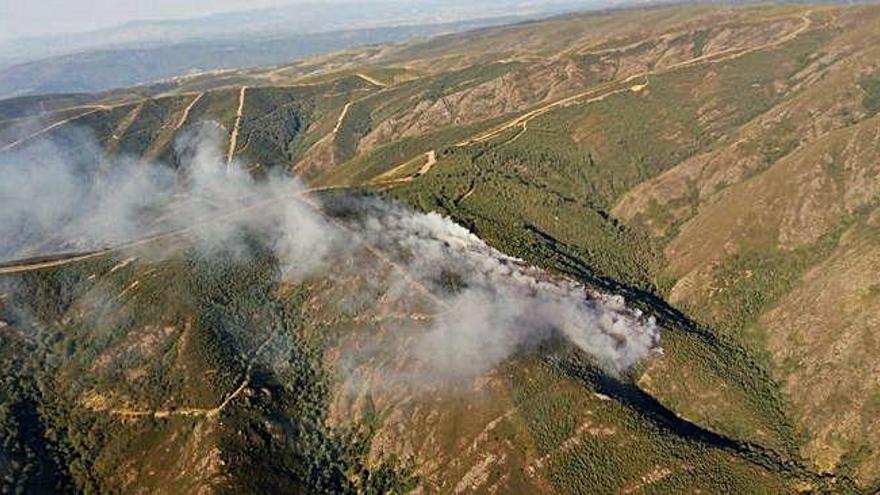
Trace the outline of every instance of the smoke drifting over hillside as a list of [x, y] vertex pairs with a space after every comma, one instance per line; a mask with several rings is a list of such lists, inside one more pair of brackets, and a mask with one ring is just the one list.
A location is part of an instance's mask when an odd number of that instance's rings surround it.
[[[57, 247], [74, 248], [76, 243], [95, 245], [110, 243], [141, 235], [140, 226], [132, 215], [153, 204], [160, 204], [173, 189], [174, 175], [160, 167], [143, 167], [123, 159], [112, 168], [100, 160], [100, 149], [85, 131], [77, 130], [73, 140], [77, 146], [63, 146], [50, 141], [40, 141], [20, 151], [0, 155], [0, 228], [4, 234], [0, 238], [0, 260], [22, 255], [36, 254]], [[63, 238], [69, 242], [52, 242]]]
[[[411, 277], [402, 284], [416, 283], [428, 289], [435, 297], [433, 303], [436, 313], [428, 330], [412, 347], [415, 356], [427, 365], [429, 374], [443, 373], [446, 378], [470, 377], [492, 368], [523, 346], [536, 343], [555, 335], [561, 335], [588, 353], [607, 370], [620, 372], [659, 350], [659, 334], [654, 320], [626, 307], [622, 298], [605, 296], [590, 291], [580, 284], [551, 275], [491, 248], [465, 228], [436, 213], [420, 214], [386, 202], [375, 200], [359, 204], [364, 213], [357, 230], [365, 241], [386, 253], [399, 253], [396, 259], [403, 259], [402, 269]], [[400, 288], [398, 294], [412, 293], [412, 289]], [[454, 290], [449, 288], [449, 279], [454, 280]]]
[[[627, 308], [621, 298], [599, 295], [572, 281], [550, 275], [495, 250], [455, 222], [434, 213], [423, 214], [377, 199], [349, 198], [344, 207], [352, 212], [344, 221], [325, 214], [296, 178], [273, 176], [256, 181], [238, 167], [228, 175], [220, 152], [223, 134], [216, 125], [205, 124], [177, 143], [182, 168], [178, 170], [133, 160], [101, 161], [97, 147], [85, 143], [76, 155], [44, 143], [2, 159], [0, 230], [6, 233], [0, 246], [3, 257], [38, 254], [41, 247], [93, 249], [169, 231], [185, 231], [196, 247], [246, 255], [245, 233], [257, 233], [271, 245], [285, 277], [297, 280], [347, 269], [346, 277], [374, 278], [376, 264], [385, 266], [382, 291], [383, 304], [414, 300], [434, 311], [427, 328], [418, 328], [417, 337], [407, 345], [411, 357], [428, 375], [466, 379], [493, 368], [523, 346], [561, 335], [593, 357], [605, 369], [619, 373], [659, 350], [659, 334], [655, 321]], [[345, 263], [366, 251], [376, 258], [375, 263]]]

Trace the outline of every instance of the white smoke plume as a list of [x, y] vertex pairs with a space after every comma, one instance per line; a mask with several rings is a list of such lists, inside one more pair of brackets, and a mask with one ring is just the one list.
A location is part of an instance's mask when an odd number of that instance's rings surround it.
[[76, 129], [75, 145], [42, 140], [20, 150], [0, 154], [0, 228], [4, 234], [0, 238], [0, 260], [66, 249], [77, 250], [112, 244], [143, 235], [142, 215], [149, 214], [149, 210], [167, 201], [174, 189], [175, 175], [173, 170], [163, 167], [154, 167], [121, 157], [112, 166], [102, 160], [99, 146], [86, 130]]
[[[359, 230], [366, 241], [386, 253], [397, 253], [396, 258], [404, 260], [402, 268], [414, 282], [426, 287], [439, 299], [434, 302], [436, 313], [428, 332], [416, 341], [412, 349], [417, 359], [427, 365], [429, 374], [441, 372], [448, 377], [471, 377], [490, 369], [504, 360], [521, 347], [536, 343], [555, 335], [561, 335], [593, 357], [599, 365], [612, 372], [620, 372], [659, 351], [659, 331], [653, 317], [644, 317], [640, 311], [627, 308], [621, 297], [602, 295], [564, 277], [554, 276], [491, 248], [465, 228], [436, 213], [420, 214], [404, 208], [377, 201], [364, 206], [367, 212]], [[437, 283], [452, 276], [459, 289], [450, 291]]]
[[[598, 294], [577, 283], [539, 270], [489, 247], [463, 227], [436, 213], [423, 214], [377, 199], [353, 200], [347, 205], [357, 213], [343, 221], [326, 216], [297, 179], [278, 175], [256, 180], [237, 166], [230, 175], [221, 154], [223, 133], [217, 125], [203, 124], [176, 143], [181, 166], [178, 171], [159, 164], [123, 159], [106, 164], [92, 140], [84, 139], [83, 151], [75, 156], [46, 142], [15, 153], [0, 156], [0, 210], [0, 258], [41, 254], [48, 250], [97, 249], [161, 233], [185, 230], [196, 246], [232, 252], [243, 248], [242, 231], [261, 232], [271, 245], [286, 276], [295, 279], [325, 276], [340, 270], [363, 271], [346, 274], [370, 278], [375, 264], [345, 262], [367, 250], [390, 267], [382, 292], [385, 301], [419, 298], [432, 307], [431, 323], [407, 347], [410, 357], [429, 373], [454, 378], [471, 378], [501, 363], [520, 348], [560, 335], [590, 355], [604, 369], [618, 373], [659, 351], [659, 332], [654, 320], [626, 307], [622, 298]], [[367, 295], [378, 298], [379, 291]]]
[[122, 157], [106, 162], [96, 141], [82, 130], [73, 149], [44, 140], [14, 153], [0, 154], [0, 244], [0, 261], [61, 252], [101, 249], [160, 234], [185, 230], [202, 247], [236, 251], [244, 229], [262, 230], [275, 237], [279, 256], [290, 263], [288, 269], [294, 274], [305, 275], [319, 268], [328, 247], [332, 246], [332, 231], [315, 211], [295, 198], [303, 196], [303, 186], [297, 179], [275, 175], [258, 182], [238, 166], [228, 174], [220, 151], [224, 130], [211, 122], [194, 127], [174, 143], [182, 166], [176, 170], [162, 164]]

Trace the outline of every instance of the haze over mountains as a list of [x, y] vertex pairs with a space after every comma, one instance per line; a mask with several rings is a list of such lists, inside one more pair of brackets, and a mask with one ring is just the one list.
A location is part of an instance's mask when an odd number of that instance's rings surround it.
[[159, 21], [134, 21], [121, 26], [88, 32], [15, 39], [0, 42], [0, 98], [29, 94], [91, 92], [145, 83], [192, 72], [271, 65], [359, 45], [384, 43], [548, 16], [574, 10], [604, 7], [606, 3], [582, 0], [496, 0], [476, 2], [433, 0], [400, 1], [399, 0], [299, 2], [287, 6], [212, 15], [201, 18]]
[[360, 493], [876, 493], [880, 487], [880, 318], [880, 6], [784, 5], [682, 5], [575, 14], [381, 46], [359, 47], [287, 64], [196, 75], [99, 93], [32, 96], [0, 100], [0, 225], [9, 236], [0, 243], [0, 367], [0, 487], [35, 492], [215, 493], [315, 492]]

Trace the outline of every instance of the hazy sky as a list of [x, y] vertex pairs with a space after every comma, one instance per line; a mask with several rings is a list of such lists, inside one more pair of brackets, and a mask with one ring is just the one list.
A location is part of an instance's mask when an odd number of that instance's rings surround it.
[[167, 19], [195, 17], [221, 12], [241, 10], [249, 10], [265, 7], [295, 3], [294, 0], [95, 0], [0, 0], [0, 40], [25, 36], [69, 32], [86, 31], [120, 24], [131, 20], [142, 19]]

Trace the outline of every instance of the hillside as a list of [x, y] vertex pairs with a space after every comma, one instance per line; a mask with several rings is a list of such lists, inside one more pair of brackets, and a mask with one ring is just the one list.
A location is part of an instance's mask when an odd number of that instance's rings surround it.
[[[874, 355], [880, 310], [880, 181], [880, 47], [880, 7], [809, 5], [741, 6], [688, 5], [576, 15], [321, 56], [286, 66], [197, 75], [109, 93], [0, 100], [0, 168], [39, 163], [62, 177], [70, 167], [85, 176], [54, 209], [34, 208], [30, 197], [55, 183], [26, 181], [0, 190], [14, 199], [0, 225], [14, 234], [0, 244], [0, 359], [7, 370], [0, 398], [0, 480], [27, 490], [92, 490], [112, 492], [370, 491], [619, 493], [700, 491], [714, 493], [874, 493], [880, 486], [880, 372]], [[104, 214], [74, 218], [93, 203], [103, 212], [135, 202], [137, 222]], [[583, 337], [566, 317], [576, 306], [575, 320], [610, 332]], [[656, 321], [660, 342], [647, 338]]]

